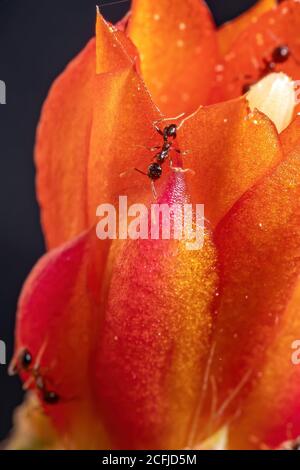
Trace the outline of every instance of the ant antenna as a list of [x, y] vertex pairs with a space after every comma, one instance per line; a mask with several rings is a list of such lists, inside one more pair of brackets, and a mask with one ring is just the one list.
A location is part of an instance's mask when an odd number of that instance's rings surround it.
[[143, 175], [148, 176], [147, 173], [144, 172], [136, 168], [134, 168], [134, 170]]
[[157, 194], [154, 181], [152, 179], [151, 183], [151, 187], [153, 196], [156, 201], [157, 199]]
[[48, 338], [46, 338], [39, 351], [37, 356], [36, 361], [33, 368], [36, 371], [38, 371], [40, 367], [40, 363], [43, 355], [47, 346]]
[[[145, 176], [149, 177], [149, 175], [145, 172], [142, 171], [137, 168], [133, 168], [131, 169], [126, 171], [120, 174], [121, 179], [122, 178], [126, 176], [129, 172], [134, 171], [135, 171]], [[155, 199], [157, 199], [157, 193], [155, 187], [154, 181], [152, 179], [151, 181], [151, 185], [152, 193]]]
[[182, 113], [177, 116], [168, 118], [162, 118], [153, 122], [154, 125], [162, 123], [162, 122], [173, 121], [180, 119], [180, 118], [185, 116], [185, 113]]
[[27, 391], [32, 383], [33, 383], [35, 379], [34, 380], [34, 376], [31, 375], [25, 383], [23, 384], [22, 389], [25, 391]]
[[17, 366], [18, 360], [16, 356], [11, 360], [9, 367], [8, 368], [8, 375], [11, 376], [15, 376], [18, 372], [18, 368]]

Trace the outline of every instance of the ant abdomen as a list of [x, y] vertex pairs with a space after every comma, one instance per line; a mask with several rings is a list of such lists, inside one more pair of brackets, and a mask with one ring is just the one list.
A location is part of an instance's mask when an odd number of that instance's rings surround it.
[[153, 181], [160, 179], [160, 178], [162, 175], [162, 168], [158, 163], [154, 163], [150, 165], [148, 169], [148, 177]]
[[58, 394], [56, 392], [50, 391], [45, 390], [43, 394], [42, 395], [43, 400], [46, 404], [53, 405], [58, 404], [60, 400], [60, 398]]

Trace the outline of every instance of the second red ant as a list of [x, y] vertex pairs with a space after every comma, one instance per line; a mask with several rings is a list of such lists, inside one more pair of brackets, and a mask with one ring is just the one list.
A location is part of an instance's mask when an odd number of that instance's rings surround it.
[[26, 391], [30, 386], [33, 381], [37, 389], [40, 393], [43, 400], [47, 405], [54, 405], [60, 403], [60, 398], [58, 394], [52, 390], [50, 390], [47, 388], [45, 379], [41, 373], [39, 363], [42, 355], [44, 351], [44, 348], [42, 348], [39, 354], [35, 363], [33, 365], [33, 358], [31, 353], [28, 349], [24, 349], [20, 354], [18, 358], [12, 365], [10, 368], [10, 374], [12, 375], [20, 371], [26, 372], [30, 375], [29, 379], [25, 383], [23, 387]]

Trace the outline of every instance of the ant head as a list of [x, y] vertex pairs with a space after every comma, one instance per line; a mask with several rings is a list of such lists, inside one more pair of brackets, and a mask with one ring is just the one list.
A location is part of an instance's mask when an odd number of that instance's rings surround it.
[[165, 128], [165, 134], [167, 137], [174, 138], [174, 140], [177, 136], [177, 125], [173, 124], [171, 124]]
[[249, 92], [251, 88], [252, 84], [248, 83], [245, 83], [242, 88], [242, 94], [245, 94]]
[[44, 402], [50, 405], [54, 405], [58, 403], [60, 400], [60, 399], [59, 395], [52, 391], [45, 391], [43, 394], [43, 398]]
[[158, 163], [154, 163], [150, 165], [148, 169], [148, 177], [153, 181], [157, 180], [161, 177], [162, 173], [162, 168]]
[[276, 63], [282, 63], [286, 61], [287, 61], [290, 56], [290, 50], [288, 46], [286, 45], [280, 45], [273, 50], [272, 55], [272, 60]]
[[24, 349], [21, 353], [19, 358], [22, 369], [27, 370], [28, 370], [32, 363], [33, 358], [29, 350], [28, 349]]

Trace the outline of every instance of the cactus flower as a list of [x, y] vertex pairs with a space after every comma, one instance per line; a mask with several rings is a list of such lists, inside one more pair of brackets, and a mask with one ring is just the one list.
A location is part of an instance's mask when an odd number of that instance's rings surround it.
[[[300, 435], [300, 367], [292, 364], [292, 345], [300, 333], [299, 301], [300, 187], [300, 126], [293, 83], [298, 77], [300, 5], [297, 1], [276, 2], [263, 0], [250, 12], [217, 31], [205, 3], [198, 0], [174, 1], [171, 9], [168, 0], [134, 0], [130, 15], [117, 26], [109, 25], [97, 11], [96, 35], [53, 84], [42, 112], [36, 142], [37, 190], [47, 251], [26, 280], [18, 305], [15, 353], [12, 364], [49, 418], [59, 449], [167, 449], [206, 448], [226, 428], [226, 441], [221, 445], [229, 449], [275, 448]], [[178, 166], [193, 172], [175, 172], [166, 165], [161, 179], [155, 183], [159, 203], [204, 204], [206, 225], [203, 248], [188, 252], [183, 240], [99, 240], [96, 235], [97, 207], [103, 203], [117, 206], [120, 195], [128, 196], [128, 204], [139, 203], [148, 207], [154, 202], [149, 180], [131, 169], [147, 170], [151, 156], [147, 148], [161, 145], [161, 138], [152, 123], [184, 113], [173, 121], [178, 124], [177, 147], [189, 153], [178, 158]], [[289, 46], [289, 56], [262, 73], [275, 48]], [[250, 80], [252, 88], [248, 95], [241, 90]]]

